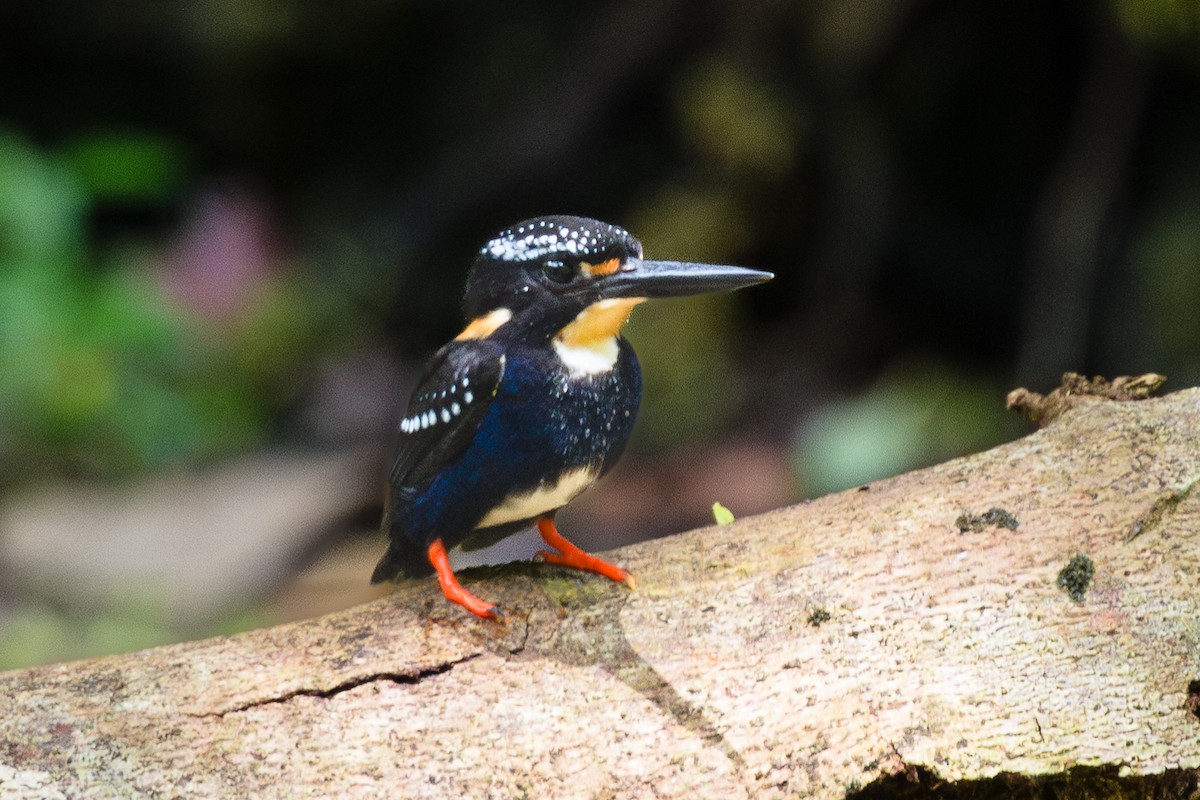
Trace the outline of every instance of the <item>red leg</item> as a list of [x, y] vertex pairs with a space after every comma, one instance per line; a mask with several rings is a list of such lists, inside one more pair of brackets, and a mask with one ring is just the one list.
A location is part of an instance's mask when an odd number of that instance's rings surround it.
[[539, 554], [546, 562], [596, 573], [617, 582], [626, 584], [630, 588], [636, 588], [636, 582], [633, 576], [625, 570], [590, 554], [586, 553], [560, 535], [553, 521], [548, 518], [542, 518], [537, 523], [538, 530], [545, 542], [559, 552], [542, 550]]
[[437, 573], [441, 588], [446, 598], [452, 602], [459, 604], [478, 616], [486, 618], [491, 617], [504, 621], [504, 615], [498, 606], [480, 599], [462, 587], [451, 569], [447, 553], [441, 539], [436, 539], [427, 550], [427, 557]]

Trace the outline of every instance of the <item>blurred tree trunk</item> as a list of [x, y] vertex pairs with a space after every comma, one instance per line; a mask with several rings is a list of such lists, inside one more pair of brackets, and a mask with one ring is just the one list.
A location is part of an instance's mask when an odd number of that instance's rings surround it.
[[[393, 597], [322, 618], [263, 631], [0, 675], [7, 708], [0, 726], [0, 795], [6, 797], [766, 797], [923, 789], [981, 791], [1084, 782], [1132, 785], [1182, 797], [1195, 788], [1200, 759], [1200, 612], [1197, 596], [1200, 554], [1200, 388], [1141, 402], [1087, 401], [1033, 435], [987, 452], [765, 515], [627, 548], [615, 556], [639, 576], [638, 591], [544, 566], [512, 566], [466, 576], [474, 591], [509, 608], [509, 625], [478, 621], [442, 600], [432, 580], [403, 585]], [[1063, 589], [1059, 572], [1078, 554], [1090, 559], [1095, 575], [1079, 569]]]
[[1089, 333], [1098, 323], [1091, 317], [1097, 281], [1104, 275], [1104, 259], [1111, 259], [1115, 209], [1121, 202], [1123, 186], [1132, 167], [1153, 75], [1151, 64], [1104, 8], [1089, 16], [1090, 60], [1058, 161], [1043, 189], [1034, 215], [1027, 282], [1030, 287], [1023, 311], [1020, 352], [1015, 372], [1022, 380], [1040, 382], [1086, 360]]

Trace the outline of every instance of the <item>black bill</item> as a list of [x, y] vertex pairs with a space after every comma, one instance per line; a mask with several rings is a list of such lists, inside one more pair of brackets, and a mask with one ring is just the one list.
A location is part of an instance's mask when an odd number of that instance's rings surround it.
[[604, 297], [613, 298], [647, 297], [652, 298], [673, 297], [732, 290], [766, 282], [774, 277], [773, 273], [741, 267], [687, 262], [639, 260], [631, 258], [616, 272], [597, 281], [596, 286]]

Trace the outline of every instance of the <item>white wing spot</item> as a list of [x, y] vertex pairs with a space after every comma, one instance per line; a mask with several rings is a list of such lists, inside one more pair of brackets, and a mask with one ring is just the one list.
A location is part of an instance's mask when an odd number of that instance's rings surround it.
[[473, 402], [474, 397], [472, 392], [469, 390], [464, 393], [464, 402], [469, 403]]
[[451, 418], [451, 415], [448, 409], [444, 408], [441, 411], [441, 418], [443, 422], [449, 422]]

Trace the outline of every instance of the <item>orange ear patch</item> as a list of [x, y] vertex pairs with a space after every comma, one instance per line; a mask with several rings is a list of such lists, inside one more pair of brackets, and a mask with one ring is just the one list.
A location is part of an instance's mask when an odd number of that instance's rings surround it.
[[581, 270], [588, 276], [594, 278], [610, 275], [615, 273], [620, 269], [621, 263], [620, 258], [612, 258], [594, 265], [587, 262], [581, 262]]
[[502, 307], [472, 320], [467, 326], [454, 340], [482, 339], [488, 337], [512, 318], [512, 310]]
[[556, 338], [568, 347], [588, 347], [597, 345], [613, 338], [628, 319], [634, 307], [647, 298], [621, 298], [601, 300], [587, 307], [559, 332]]

